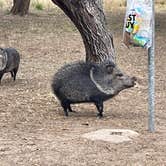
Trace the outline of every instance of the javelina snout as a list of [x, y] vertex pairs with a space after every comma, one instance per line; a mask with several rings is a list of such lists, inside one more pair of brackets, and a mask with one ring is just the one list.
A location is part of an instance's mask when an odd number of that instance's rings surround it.
[[136, 77], [131, 77], [123, 73], [116, 67], [114, 70], [115, 70], [115, 74], [114, 74], [116, 78], [115, 81], [117, 79], [119, 83], [121, 79], [122, 83], [123, 81], [122, 85], [123, 84], [125, 88], [129, 88], [134, 86], [136, 83], [135, 84], [136, 80]]
[[123, 79], [123, 83], [125, 88], [123, 89], [133, 87], [136, 83], [136, 77], [131, 77], [127, 75], [123, 75], [122, 77], [121, 75], [121, 79]]
[[6, 73], [10, 72], [12, 77], [13, 77], [14, 82], [15, 81], [17, 73], [19, 66], [20, 60], [20, 56], [18, 52], [13, 48], [0, 48], [0, 82], [1, 84], [1, 80], [4, 74], [5, 73]]
[[55, 74], [52, 84], [52, 88], [55, 95], [56, 95], [60, 102], [62, 107], [63, 107], [65, 115], [68, 116], [68, 111], [72, 111], [70, 104], [78, 103], [91, 102], [95, 104], [98, 111], [98, 116], [101, 117], [103, 116], [103, 102], [113, 97], [118, 94], [118, 93], [124, 89], [134, 86], [135, 78], [123, 74], [112, 62], [99, 64], [81, 62], [77, 62], [77, 63], [70, 64], [63, 67]]

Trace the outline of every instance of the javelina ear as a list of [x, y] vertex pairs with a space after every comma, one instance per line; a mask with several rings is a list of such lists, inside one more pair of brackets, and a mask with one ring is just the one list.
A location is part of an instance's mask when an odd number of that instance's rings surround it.
[[0, 47], [0, 52], [2, 55], [3, 51], [3, 48]]
[[96, 66], [91, 66], [90, 71], [96, 72], [97, 70], [96, 71]]
[[97, 70], [98, 66], [99, 65], [95, 63], [91, 63], [90, 68], [91, 71], [92, 69], [95, 73]]

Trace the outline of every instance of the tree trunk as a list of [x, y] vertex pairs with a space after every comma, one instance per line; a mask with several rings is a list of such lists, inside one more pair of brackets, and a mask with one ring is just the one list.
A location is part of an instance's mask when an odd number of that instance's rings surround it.
[[112, 61], [114, 62], [115, 57], [113, 41], [113, 38], [106, 28], [106, 22], [105, 17], [102, 6], [102, 0], [52, 0], [54, 4], [55, 4], [61, 8], [65, 13], [72, 21], [75, 25], [81, 34], [85, 46], [86, 54], [86, 61], [96, 62], [99, 63], [105, 61]]
[[30, 4], [30, 0], [13, 0], [13, 6], [10, 12], [15, 15], [19, 15], [22, 16], [28, 14]]

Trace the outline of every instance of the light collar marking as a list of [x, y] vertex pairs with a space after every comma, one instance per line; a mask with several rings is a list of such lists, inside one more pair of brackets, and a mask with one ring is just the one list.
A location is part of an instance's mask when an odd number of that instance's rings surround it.
[[106, 94], [107, 95], [113, 95], [114, 94], [114, 90], [112, 88], [110, 89], [105, 89], [107, 90], [103, 89], [103, 87], [101, 85], [96, 82], [93, 76], [93, 69], [94, 68], [90, 69], [90, 78], [94, 84], [95, 84], [99, 91], [101, 91], [101, 92]]

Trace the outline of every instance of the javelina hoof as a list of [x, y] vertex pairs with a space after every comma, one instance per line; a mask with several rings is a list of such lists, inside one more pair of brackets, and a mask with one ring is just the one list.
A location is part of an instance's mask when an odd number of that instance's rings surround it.
[[69, 116], [67, 111], [66, 113], [65, 111], [65, 116], [68, 117]]
[[103, 114], [98, 113], [97, 116], [98, 120], [99, 119], [103, 118]]

